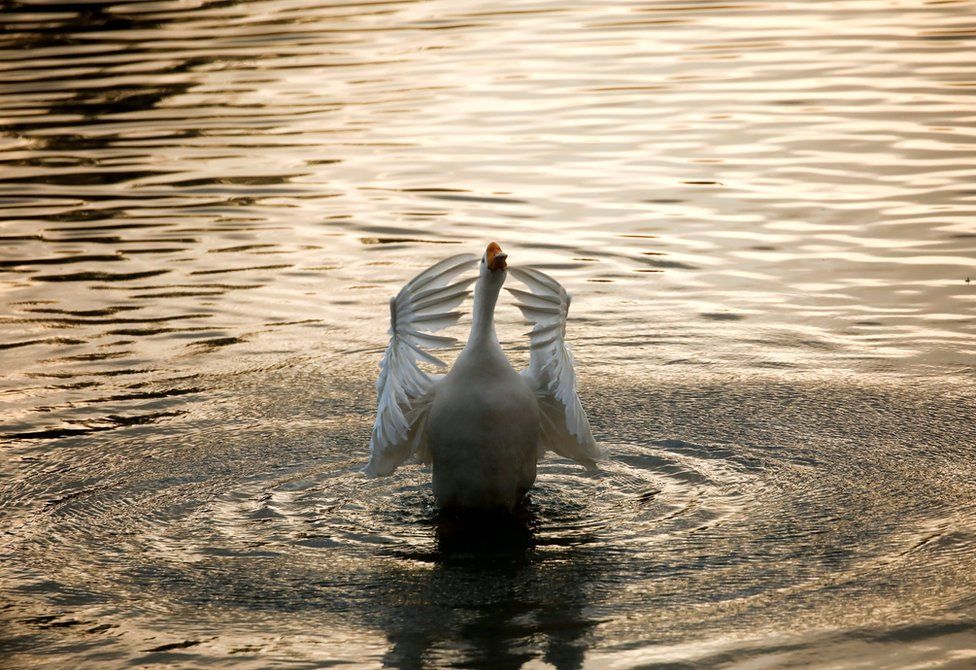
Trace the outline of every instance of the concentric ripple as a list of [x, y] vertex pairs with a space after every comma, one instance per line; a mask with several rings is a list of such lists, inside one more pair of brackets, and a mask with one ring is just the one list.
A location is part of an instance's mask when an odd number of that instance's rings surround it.
[[[107, 466], [97, 459], [75, 461], [65, 496], [42, 499], [51, 475], [22, 480], [21, 495], [39, 502], [8, 531], [3, 548], [16, 609], [6, 613], [14, 653], [40, 643], [55, 645], [51, 663], [70, 657], [145, 663], [163, 660], [258, 667], [308, 655], [368, 665], [478, 665], [544, 656], [559, 667], [632, 663], [634, 658], [694, 658], [714, 652], [712, 644], [681, 646], [723, 632], [721, 658], [737, 661], [772, 652], [760, 640], [785, 636], [801, 658], [826, 630], [844, 631], [845, 644], [858, 644], [879, 631], [914, 625], [920, 611], [954, 619], [971, 609], [975, 483], [961, 461], [976, 435], [958, 430], [975, 407], [950, 387], [930, 386], [921, 394], [897, 384], [879, 387], [743, 380], [732, 393], [720, 385], [660, 379], [654, 386], [588, 384], [584, 397], [596, 416], [629, 416], [610, 431], [646, 436], [645, 441], [606, 441], [612, 457], [597, 475], [559, 459], [546, 459], [520, 526], [457, 528], [436, 515], [425, 468], [408, 467], [394, 477], [371, 480], [359, 475], [370, 417], [357, 413], [315, 417], [322, 399], [306, 390], [328, 383], [353, 408], [370, 400], [360, 367], [343, 370], [344, 360], [299, 358], [272, 369], [207, 380], [222, 402], [186, 405], [180, 440], [113, 435], [113, 478], [97, 477]], [[864, 406], [894, 413], [878, 426], [865, 426]], [[958, 639], [938, 626], [928, 634]]]

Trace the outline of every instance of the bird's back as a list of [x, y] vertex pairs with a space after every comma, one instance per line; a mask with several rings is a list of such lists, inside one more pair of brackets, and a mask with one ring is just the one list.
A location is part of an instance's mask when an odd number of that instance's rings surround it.
[[486, 509], [497, 508], [513, 509], [532, 485], [536, 475], [537, 446], [539, 434], [539, 408], [534, 394], [512, 367], [500, 350], [463, 352], [450, 372], [436, 386], [427, 424], [427, 441], [433, 465], [433, 489], [439, 505], [444, 508]]

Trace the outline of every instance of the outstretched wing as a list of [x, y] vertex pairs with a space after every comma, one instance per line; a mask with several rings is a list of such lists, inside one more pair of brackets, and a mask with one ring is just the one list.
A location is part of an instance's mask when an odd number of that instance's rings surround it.
[[565, 340], [566, 323], [571, 297], [556, 280], [535, 269], [523, 267], [509, 267], [509, 273], [528, 287], [530, 292], [512, 288], [507, 288], [518, 300], [517, 305], [525, 318], [534, 325], [530, 333], [530, 366], [522, 374], [537, 393], [541, 415], [540, 456], [548, 449], [593, 469], [595, 461], [605, 456], [605, 451], [595, 443], [588, 420], [577, 393], [575, 372], [571, 352]]
[[390, 342], [380, 363], [380, 374], [376, 385], [378, 397], [376, 417], [370, 439], [370, 459], [363, 471], [370, 476], [387, 476], [420, 448], [433, 380], [420, 367], [421, 361], [445, 368], [445, 363], [429, 353], [427, 349], [449, 346], [455, 342], [455, 338], [431, 334], [456, 322], [461, 314], [453, 309], [471, 293], [467, 289], [477, 276], [453, 281], [477, 261], [477, 255], [463, 254], [445, 259], [417, 275], [390, 302]]

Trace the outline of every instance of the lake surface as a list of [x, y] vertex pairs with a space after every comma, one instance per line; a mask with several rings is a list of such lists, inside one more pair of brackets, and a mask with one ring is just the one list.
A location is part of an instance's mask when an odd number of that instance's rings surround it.
[[[976, 2], [761, 2], [297, 2], [293, 0], [97, 2], [6, 2], [0, 19], [0, 666], [43, 668], [211, 667], [774, 668], [972, 668], [976, 652]], [[386, 344], [387, 300], [415, 273], [449, 254], [481, 251], [499, 240], [513, 265], [529, 263], [553, 275], [575, 295], [569, 333], [594, 434], [612, 455], [598, 476], [552, 456], [542, 464], [525, 527], [472, 536], [436, 523], [427, 471], [411, 466], [386, 479], [363, 479], [379, 358]], [[500, 332], [514, 360], [525, 361], [525, 326], [509, 302], [499, 307]]]

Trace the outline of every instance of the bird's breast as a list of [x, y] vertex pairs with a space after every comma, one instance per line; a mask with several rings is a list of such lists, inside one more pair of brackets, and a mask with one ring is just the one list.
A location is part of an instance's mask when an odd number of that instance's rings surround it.
[[538, 430], [538, 405], [535, 395], [521, 377], [505, 361], [505, 365], [497, 365], [480, 361], [463, 361], [459, 359], [458, 363], [437, 386], [428, 424], [429, 438], [434, 441], [533, 442]]
[[534, 394], [511, 366], [461, 366], [457, 366], [437, 385], [427, 424], [427, 440], [433, 466], [433, 490], [439, 504], [446, 507], [488, 508], [497, 507], [512, 509], [535, 480], [539, 425], [539, 407]]

